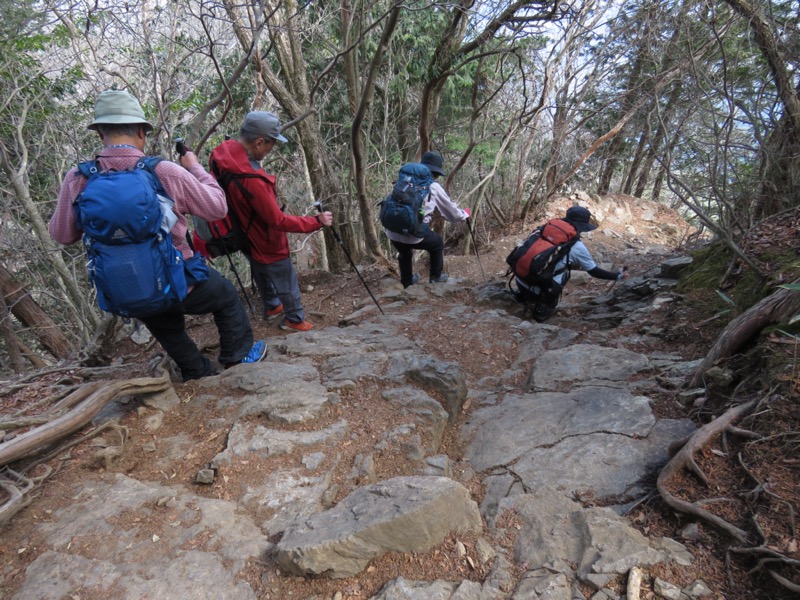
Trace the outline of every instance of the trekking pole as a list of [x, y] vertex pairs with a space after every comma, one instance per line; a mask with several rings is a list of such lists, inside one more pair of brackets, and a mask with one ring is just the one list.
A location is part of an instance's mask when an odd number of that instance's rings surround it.
[[477, 261], [482, 275], [482, 277], [486, 282], [486, 278], [481, 262], [471, 224], [471, 219], [469, 216], [466, 220], [467, 226], [472, 242], [473, 247], [475, 252]]
[[[230, 253], [226, 251], [225, 254], [227, 257], [230, 267], [233, 272], [248, 306], [251, 316], [255, 317], [255, 313], [252, 304], [233, 261]], [[186, 155], [186, 146], [183, 138], [176, 138], [175, 143], [176, 152], [181, 156]], [[217, 234], [222, 241], [224, 247], [225, 243], [224, 239], [215, 223], [214, 226]]]
[[[331, 226], [331, 231], [336, 241], [340, 246], [345, 255], [367, 291], [382, 315], [386, 315], [385, 314], [363, 277], [354, 263], [341, 238], [335, 229]], [[318, 201], [313, 204], [317, 209], [318, 214], [323, 212], [322, 203]]]
[[[248, 306], [251, 316], [255, 317], [255, 313], [248, 294], [244, 286], [238, 272], [232, 259], [231, 253], [226, 248], [224, 253], [228, 260], [230, 267], [233, 272], [236, 279]], [[226, 244], [224, 238], [219, 230], [218, 226], [214, 223], [214, 227], [224, 247]]]
[[[607, 290], [606, 293], [609, 293], [614, 287], [619, 280], [618, 278], [617, 280], [613, 281], [611, 285]], [[623, 266], [621, 270], [618, 272], [620, 276], [621, 275], [626, 272], [627, 272], [628, 268], [627, 266]]]

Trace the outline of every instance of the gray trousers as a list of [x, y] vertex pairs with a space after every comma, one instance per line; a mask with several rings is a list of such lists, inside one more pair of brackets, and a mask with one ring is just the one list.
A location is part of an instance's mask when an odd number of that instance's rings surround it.
[[268, 264], [258, 262], [250, 258], [251, 273], [262, 301], [265, 310], [275, 308], [281, 304], [283, 305], [284, 315], [290, 322], [301, 322], [305, 320], [298, 278], [294, 266], [289, 258]]

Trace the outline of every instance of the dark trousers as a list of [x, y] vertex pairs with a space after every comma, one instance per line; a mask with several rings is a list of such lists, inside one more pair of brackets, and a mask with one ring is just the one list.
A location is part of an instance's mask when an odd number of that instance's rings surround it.
[[443, 256], [444, 248], [442, 236], [431, 230], [421, 241], [415, 244], [408, 244], [396, 241], [392, 241], [393, 246], [397, 249], [399, 256], [399, 266], [401, 282], [405, 288], [412, 284], [413, 272], [413, 252], [415, 249], [428, 251], [430, 258], [430, 279], [439, 277], [442, 273], [443, 269]]
[[285, 317], [290, 321], [297, 323], [304, 321], [305, 315], [302, 303], [301, 294], [297, 273], [290, 259], [286, 258], [269, 264], [257, 262], [250, 257], [251, 273], [258, 290], [265, 310], [272, 309], [282, 304]]
[[199, 350], [186, 331], [184, 314], [212, 314], [219, 333], [220, 345], [219, 362], [224, 365], [236, 363], [246, 356], [253, 344], [253, 333], [246, 313], [233, 285], [218, 272], [209, 266], [209, 278], [195, 286], [180, 305], [168, 311], [140, 319], [177, 365], [184, 381], [200, 378], [214, 373], [211, 363]]
[[516, 297], [518, 301], [525, 305], [527, 309], [531, 310], [533, 318], [538, 322], [543, 322], [547, 320], [555, 314], [563, 290], [562, 286], [554, 281], [550, 281], [547, 285], [539, 286], [526, 286], [517, 280], [517, 286]]

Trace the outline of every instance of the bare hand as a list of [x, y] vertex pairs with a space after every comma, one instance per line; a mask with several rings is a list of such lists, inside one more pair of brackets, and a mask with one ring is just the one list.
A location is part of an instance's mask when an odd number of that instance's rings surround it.
[[327, 211], [325, 212], [319, 213], [316, 215], [319, 222], [324, 226], [330, 227], [333, 223], [333, 216], [331, 212]]
[[200, 163], [197, 157], [192, 151], [187, 150], [185, 154], [179, 156], [179, 162], [185, 169], [189, 170], [193, 166]]

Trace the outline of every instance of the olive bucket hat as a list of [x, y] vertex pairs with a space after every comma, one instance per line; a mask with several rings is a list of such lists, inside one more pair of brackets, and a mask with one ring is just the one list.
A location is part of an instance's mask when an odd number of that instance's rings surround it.
[[95, 119], [87, 128], [95, 131], [97, 125], [108, 124], [143, 124], [147, 132], [152, 131], [153, 127], [147, 120], [138, 100], [126, 91], [118, 90], [107, 90], [100, 93], [95, 103]]

